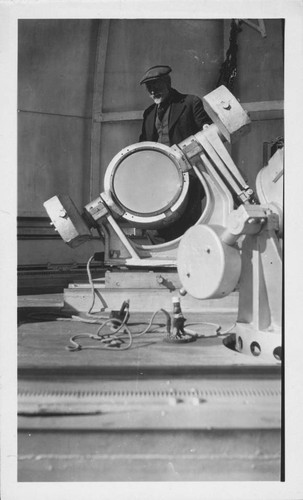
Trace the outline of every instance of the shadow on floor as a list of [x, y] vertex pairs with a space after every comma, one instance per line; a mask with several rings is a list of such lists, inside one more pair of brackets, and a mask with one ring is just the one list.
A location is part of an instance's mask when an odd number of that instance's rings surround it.
[[18, 326], [28, 323], [47, 322], [55, 321], [59, 318], [71, 318], [71, 313], [67, 313], [63, 311], [61, 307], [51, 307], [43, 306], [41, 307], [22, 307], [18, 308], [17, 318]]

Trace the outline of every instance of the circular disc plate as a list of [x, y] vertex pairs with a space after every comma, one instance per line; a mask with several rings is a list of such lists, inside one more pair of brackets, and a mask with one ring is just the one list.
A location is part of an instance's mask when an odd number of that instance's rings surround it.
[[167, 155], [159, 151], [146, 149], [148, 150], [137, 151], [125, 157], [117, 166], [113, 175], [112, 184], [115, 196], [121, 205], [128, 211], [135, 214], [149, 215], [161, 213], [170, 207], [178, 197], [182, 190], [183, 184], [183, 179], [182, 174], [172, 159]]
[[183, 286], [189, 294], [198, 299], [217, 298], [221, 298], [233, 291], [239, 279], [241, 268], [241, 258], [237, 249], [224, 244], [220, 239], [219, 235], [222, 228], [215, 226], [197, 225], [190, 228], [181, 239], [178, 251], [178, 271], [181, 282]]

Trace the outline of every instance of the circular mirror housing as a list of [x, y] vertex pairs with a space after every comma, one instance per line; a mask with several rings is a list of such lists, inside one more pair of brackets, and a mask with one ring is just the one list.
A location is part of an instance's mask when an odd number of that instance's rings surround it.
[[114, 202], [113, 209], [117, 206], [117, 213], [135, 227], [160, 228], [170, 224], [179, 218], [184, 212], [188, 199], [189, 175], [184, 166], [185, 160], [181, 151], [176, 148], [171, 148], [161, 144], [152, 142], [142, 142], [125, 148], [113, 158], [107, 169], [104, 180], [105, 191], [109, 192]]

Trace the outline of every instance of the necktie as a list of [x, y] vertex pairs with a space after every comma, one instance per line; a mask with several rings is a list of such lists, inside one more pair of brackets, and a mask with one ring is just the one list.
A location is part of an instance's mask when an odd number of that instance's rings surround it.
[[160, 104], [157, 109], [157, 114], [158, 118], [162, 123], [162, 120], [164, 116], [166, 109], [166, 107], [162, 107]]

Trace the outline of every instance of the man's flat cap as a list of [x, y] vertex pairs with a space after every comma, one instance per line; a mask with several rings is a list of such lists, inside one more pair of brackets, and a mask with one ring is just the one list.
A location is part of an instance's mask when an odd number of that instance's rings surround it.
[[169, 74], [172, 70], [169, 66], [161, 65], [157, 65], [159, 66], [154, 66], [148, 69], [144, 75], [140, 82], [140, 86], [141, 85], [150, 81], [155, 80]]

